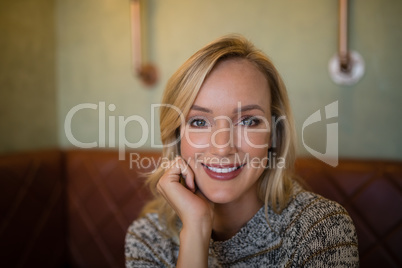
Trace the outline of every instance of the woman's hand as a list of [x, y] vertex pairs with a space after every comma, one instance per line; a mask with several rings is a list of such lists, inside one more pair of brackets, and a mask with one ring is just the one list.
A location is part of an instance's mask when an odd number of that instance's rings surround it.
[[[183, 227], [180, 234], [180, 250], [179, 254], [178, 267], [207, 267], [209, 242], [212, 230], [213, 214], [213, 204], [207, 200], [203, 194], [197, 188], [195, 182], [194, 174], [190, 167], [181, 157], [177, 157], [171, 164], [159, 181], [157, 185], [157, 190], [167, 201], [175, 211], [183, 223]], [[186, 187], [179, 182], [182, 176], [185, 182]]]

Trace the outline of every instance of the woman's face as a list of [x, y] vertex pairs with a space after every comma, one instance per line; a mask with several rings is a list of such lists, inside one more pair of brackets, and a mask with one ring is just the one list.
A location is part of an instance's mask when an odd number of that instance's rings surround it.
[[252, 63], [245, 59], [234, 58], [222, 61], [217, 64], [204, 82], [182, 128], [181, 155], [194, 172], [196, 184], [202, 193], [212, 202], [218, 204], [224, 204], [236, 202], [259, 202], [257, 196], [257, 182], [266, 165], [270, 140], [270, 132], [271, 120], [270, 105], [271, 101], [268, 83], [265, 77]]

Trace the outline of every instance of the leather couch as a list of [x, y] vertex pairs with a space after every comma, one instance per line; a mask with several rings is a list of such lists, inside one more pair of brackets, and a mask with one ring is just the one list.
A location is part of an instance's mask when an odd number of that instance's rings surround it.
[[[127, 152], [125, 161], [119, 161], [117, 151], [85, 150], [48, 150], [6, 155], [0, 156], [0, 213], [1, 217], [0, 232], [0, 267], [124, 267], [124, 238], [127, 227], [138, 215], [142, 207], [151, 196], [144, 185], [145, 173], [151, 171], [155, 163], [151, 159], [157, 160], [161, 153], [149, 151]], [[299, 158], [295, 169], [312, 190], [343, 205], [349, 212], [357, 228], [361, 267], [402, 267], [402, 163], [393, 161], [356, 160], [342, 159], [336, 169], [312, 158]], [[143, 168], [139, 169], [139, 162]]]

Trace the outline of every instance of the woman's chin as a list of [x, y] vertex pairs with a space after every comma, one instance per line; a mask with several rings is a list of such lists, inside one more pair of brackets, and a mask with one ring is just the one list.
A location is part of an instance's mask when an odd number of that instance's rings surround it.
[[225, 204], [233, 202], [235, 199], [233, 195], [233, 194], [230, 193], [225, 191], [219, 190], [220, 191], [205, 190], [203, 191], [201, 191], [207, 199], [211, 202], [215, 204]]

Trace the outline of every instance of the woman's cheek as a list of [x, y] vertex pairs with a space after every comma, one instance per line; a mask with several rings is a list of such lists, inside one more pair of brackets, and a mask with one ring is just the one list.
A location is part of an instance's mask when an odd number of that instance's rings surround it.
[[247, 132], [242, 136], [241, 141], [242, 147], [244, 152], [249, 152], [250, 154], [252, 153], [256, 155], [265, 154], [264, 152], [267, 152], [269, 147], [269, 142], [270, 142], [268, 134], [264, 132]]
[[201, 152], [209, 147], [209, 139], [210, 135], [206, 132], [205, 132], [184, 131], [184, 136], [182, 138], [181, 147], [182, 157], [186, 156], [190, 157], [197, 153]]

